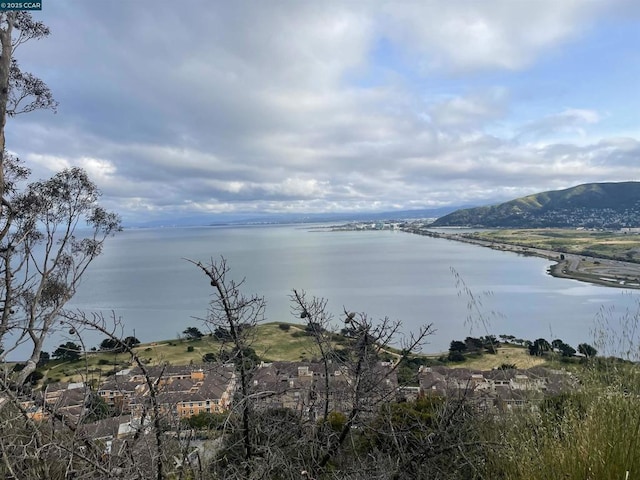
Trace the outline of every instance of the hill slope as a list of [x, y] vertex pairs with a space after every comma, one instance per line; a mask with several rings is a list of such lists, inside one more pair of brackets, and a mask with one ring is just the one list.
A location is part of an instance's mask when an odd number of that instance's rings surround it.
[[619, 183], [595, 183], [585, 184], [563, 190], [549, 191], [523, 197], [497, 205], [458, 210], [435, 221], [432, 226], [462, 226], [509, 227], [577, 227], [600, 228], [618, 228], [626, 226], [640, 226], [640, 182], [621, 182]]

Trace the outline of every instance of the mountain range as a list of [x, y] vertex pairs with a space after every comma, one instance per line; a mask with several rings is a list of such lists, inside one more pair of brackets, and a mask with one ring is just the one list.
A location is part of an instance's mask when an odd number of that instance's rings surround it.
[[495, 205], [460, 209], [437, 219], [431, 226], [471, 226], [525, 228], [566, 227], [607, 228], [640, 227], [640, 182], [588, 183], [562, 190], [548, 191], [519, 198]]
[[434, 208], [388, 211], [380, 212], [289, 213], [256, 213], [222, 214], [205, 214], [166, 218], [142, 222], [128, 222], [125, 227], [144, 228], [199, 226], [250, 225], [286, 224], [305, 223], [346, 222], [393, 220], [403, 220], [421, 218], [437, 218], [463, 207], [463, 205]]

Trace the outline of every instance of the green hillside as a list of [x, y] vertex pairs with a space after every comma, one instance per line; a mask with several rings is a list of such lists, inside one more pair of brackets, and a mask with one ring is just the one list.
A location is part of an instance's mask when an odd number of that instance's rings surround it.
[[523, 197], [500, 204], [459, 210], [436, 220], [432, 226], [474, 226], [497, 227], [526, 227], [530, 228], [559, 227], [614, 228], [640, 226], [640, 182], [622, 182], [618, 183], [594, 183], [581, 185], [563, 190], [549, 191]]

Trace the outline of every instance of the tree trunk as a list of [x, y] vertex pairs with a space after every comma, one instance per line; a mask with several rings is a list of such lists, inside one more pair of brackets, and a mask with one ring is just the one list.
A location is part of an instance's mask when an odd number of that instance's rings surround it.
[[[0, 28], [0, 41], [2, 49], [0, 59], [0, 201], [3, 203], [0, 206], [0, 218], [2, 214], [6, 202], [5, 195], [5, 182], [4, 178], [5, 156], [5, 132], [7, 108], [9, 97], [9, 82], [12, 53], [12, 36], [13, 26], [15, 19], [15, 12], [8, 12], [0, 17], [0, 21], [6, 20], [6, 28]], [[3, 20], [2, 16], [6, 17]]]

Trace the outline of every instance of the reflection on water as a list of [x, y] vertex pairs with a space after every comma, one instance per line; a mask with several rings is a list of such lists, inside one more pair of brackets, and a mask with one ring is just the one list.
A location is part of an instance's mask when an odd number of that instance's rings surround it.
[[[407, 330], [424, 323], [433, 323], [438, 332], [431, 338], [430, 351], [446, 351], [451, 340], [471, 335], [510, 334], [520, 338], [554, 337], [573, 344], [592, 340], [589, 333], [600, 305], [613, 303], [622, 307], [635, 303], [636, 294], [621, 295], [621, 290], [550, 277], [546, 272], [551, 262], [540, 258], [526, 257], [457, 242], [390, 231], [345, 232], [309, 231], [298, 226], [270, 226], [266, 227], [217, 227], [128, 230], [109, 240], [104, 253], [91, 267], [72, 305], [88, 311], [114, 312], [126, 323], [125, 335], [134, 332], [143, 341], [174, 337], [188, 326], [200, 324], [193, 318], [205, 315], [210, 292], [208, 283], [199, 271], [183, 258], [206, 261], [224, 256], [228, 261], [234, 279], [246, 278], [244, 292], [266, 296], [268, 321], [297, 321], [290, 313], [288, 297], [293, 288], [304, 289], [310, 294], [329, 299], [329, 308], [338, 316], [346, 308], [367, 313], [374, 318], [388, 317], [403, 321]], [[491, 323], [489, 333], [466, 325], [468, 298], [459, 295], [451, 269], [455, 269], [479, 300]], [[90, 340], [99, 343], [100, 337]]]

